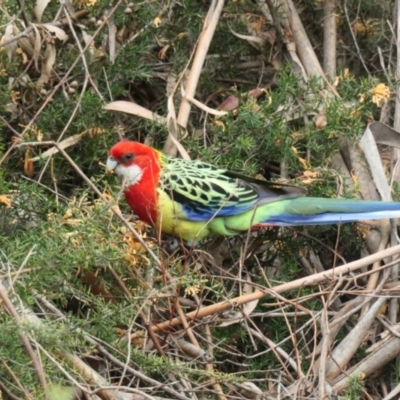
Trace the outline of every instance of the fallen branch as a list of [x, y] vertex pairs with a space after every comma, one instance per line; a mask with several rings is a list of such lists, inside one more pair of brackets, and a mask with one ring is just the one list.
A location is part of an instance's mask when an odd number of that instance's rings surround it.
[[[185, 88], [186, 98], [183, 98], [182, 101], [177, 118], [177, 124], [184, 128], [186, 128], [191, 108], [191, 104], [188, 98], [194, 98], [195, 93], [202, 70], [207, 53], [217, 25], [224, 5], [224, 0], [218, 0], [217, 2], [214, 0], [206, 17], [203, 29], [200, 36], [195, 55]], [[175, 145], [169, 136], [163, 150], [165, 154], [173, 155], [177, 155], [177, 148], [174, 149]]]
[[[295, 290], [306, 287], [315, 285], [320, 283], [351, 272], [367, 266], [385, 258], [393, 256], [400, 253], [400, 244], [391, 248], [384, 250], [361, 259], [336, 268], [319, 273], [274, 287], [270, 289], [261, 290], [245, 295], [211, 305], [191, 312], [185, 315], [188, 320], [193, 320], [225, 311], [231, 308], [240, 306], [249, 302], [263, 298], [276, 293], [282, 293], [291, 290]], [[180, 325], [182, 322], [180, 318], [173, 319], [159, 324], [152, 327], [153, 331], [165, 330], [171, 327]], [[141, 337], [141, 333], [136, 333], [131, 335], [131, 340]]]

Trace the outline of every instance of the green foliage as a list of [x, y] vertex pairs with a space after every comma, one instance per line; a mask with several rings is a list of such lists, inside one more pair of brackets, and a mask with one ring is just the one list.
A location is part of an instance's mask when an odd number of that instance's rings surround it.
[[65, 387], [57, 385], [52, 385], [49, 389], [47, 394], [49, 399], [50, 400], [73, 400], [75, 396], [75, 392], [73, 388], [71, 387]]
[[396, 384], [400, 382], [400, 362], [396, 357], [394, 364], [394, 369], [393, 374], [391, 380]]
[[356, 375], [358, 374], [352, 375], [349, 379], [348, 377], [349, 384], [348, 388], [343, 396], [339, 396], [339, 400], [358, 400], [362, 398], [362, 393], [365, 389], [365, 385], [362, 374], [360, 373], [360, 374]]

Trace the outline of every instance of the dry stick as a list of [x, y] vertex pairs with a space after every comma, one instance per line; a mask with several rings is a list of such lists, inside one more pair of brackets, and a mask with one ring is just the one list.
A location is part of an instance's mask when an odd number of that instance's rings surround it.
[[139, 313], [143, 321], [143, 324], [159, 355], [163, 357], [166, 357], [166, 355], [153, 329], [152, 328], [151, 330], [152, 326], [149, 320], [146, 316], [144, 312], [140, 310]]
[[309, 275], [311, 275], [317, 272], [321, 272], [325, 271], [325, 270], [320, 261], [318, 257], [313, 252], [311, 248], [310, 251], [309, 259], [304, 255], [303, 255], [301, 250], [299, 251], [300, 255], [299, 260], [306, 273]]
[[33, 28], [30, 24], [24, 31], [20, 33], [8, 40], [3, 42], [0, 42], [0, 48], [4, 47], [14, 42], [15, 41], [20, 39], [24, 37], [28, 37], [30, 32], [34, 29]]
[[[343, 145], [347, 144], [347, 148], [354, 173], [357, 177], [357, 181], [363, 198], [367, 200], [379, 200], [379, 196], [369, 170], [366, 166], [361, 150], [348, 139]], [[381, 234], [379, 240], [379, 249], [375, 245], [377, 241], [373, 236], [377, 232], [371, 231], [366, 240], [367, 246], [373, 246], [372, 251], [377, 251], [385, 247], [389, 236], [390, 227], [388, 220], [383, 220], [381, 226]], [[376, 285], [378, 277], [378, 274], [371, 276], [367, 286], [372, 291]], [[380, 266], [375, 264], [373, 268], [375, 269]], [[366, 309], [362, 310], [365, 314]]]
[[377, 318], [379, 321], [383, 326], [385, 328], [391, 333], [395, 336], [399, 338], [400, 338], [400, 332], [397, 332], [394, 327], [393, 327], [386, 322], [383, 318], [378, 315]]
[[[208, 13], [206, 17], [192, 65], [187, 81], [185, 89], [185, 93], [187, 97], [192, 98], [194, 97], [197, 86], [209, 47], [212, 39], [224, 5], [224, 0], [213, 0]], [[191, 108], [191, 103], [184, 96], [182, 100], [177, 118], [177, 124], [186, 129]], [[175, 145], [169, 136], [164, 147], [164, 151], [171, 155], [175, 155], [178, 153]], [[172, 149], [174, 149], [172, 154]]]
[[0, 119], [7, 127], [13, 134], [19, 137], [21, 137], [21, 136], [18, 131], [17, 131], [9, 124], [7, 120], [6, 120], [1, 116], [0, 115]]
[[[379, 245], [378, 247], [378, 251], [384, 250], [388, 242], [390, 235], [390, 219], [385, 219], [381, 221], [383, 226], [382, 226]], [[380, 261], [378, 261], [373, 264], [372, 271], [377, 273], [374, 273], [369, 277], [366, 289], [369, 291], [374, 291], [378, 283], [380, 263]], [[364, 316], [368, 309], [370, 303], [367, 303], [362, 310], [360, 318]]]
[[[110, 12], [104, 19], [102, 23], [95, 32], [88, 43], [86, 45], [81, 53], [79, 53], [75, 60], [58, 84], [54, 87], [52, 91], [48, 96], [45, 101], [36, 113], [25, 127], [21, 135], [22, 136], [28, 131], [39, 116], [54, 96], [60, 87], [65, 83], [72, 72], [80, 60], [85, 51], [89, 49], [92, 44], [94, 40], [98, 35], [106, 24], [109, 17], [115, 13], [115, 12], [123, 2], [125, 0], [119, 0]], [[0, 166], [15, 147], [16, 143], [15, 141], [0, 160]]]
[[108, 27], [109, 35], [108, 39], [109, 47], [109, 55], [110, 61], [113, 65], [114, 64], [116, 59], [116, 26], [114, 21], [114, 17], [113, 15], [109, 17], [108, 23]]
[[394, 399], [399, 398], [398, 396], [400, 393], [400, 384], [399, 384], [389, 393], [381, 400], [390, 400]]
[[[331, 340], [332, 341], [336, 335], [339, 330], [348, 319], [362, 308], [371, 301], [375, 297], [367, 297], [364, 295], [360, 295], [345, 304], [341, 310], [337, 312], [337, 313], [329, 325], [329, 329]], [[390, 263], [387, 267], [391, 266], [394, 263]]]
[[341, 308], [342, 307], [342, 303], [340, 299], [339, 300], [340, 295], [335, 296], [337, 292], [342, 286], [344, 279], [341, 275], [339, 278], [334, 288], [329, 291], [328, 302], [328, 303], [332, 309], [336, 309], [337, 310]]
[[31, 24], [26, 15], [24, 8], [24, 2], [23, 4], [22, 0], [17, 0], [18, 5], [20, 10], [20, 13], [24, 22], [25, 26], [30, 26]]
[[177, 350], [181, 350], [184, 354], [189, 356], [194, 359], [199, 359], [204, 360], [207, 358], [207, 354], [204, 350], [199, 347], [196, 346], [191, 343], [180, 337], [175, 338], [173, 335], [170, 335], [167, 340], [168, 344], [175, 345]]
[[[212, 315], [246, 303], [266, 297], [271, 294], [282, 293], [286, 291], [302, 288], [308, 286], [312, 286], [327, 280], [332, 279], [338, 276], [346, 274], [359, 269], [377, 261], [400, 253], [400, 245], [396, 246], [347, 264], [340, 267], [299, 279], [283, 284], [277, 286], [270, 289], [260, 290], [249, 294], [225, 301], [190, 312], [186, 316], [187, 319], [192, 319], [201, 318], [205, 316]], [[159, 324], [152, 329], [158, 330], [156, 331], [180, 325], [182, 321], [178, 318], [173, 319]], [[141, 336], [137, 333], [130, 336], [132, 340]]]
[[[327, 312], [327, 307], [324, 303], [324, 308], [320, 318], [321, 336], [322, 334], [321, 347], [321, 352], [320, 357], [318, 361], [319, 365], [318, 373], [319, 383], [318, 381], [319, 389], [319, 395], [320, 399], [324, 399], [326, 394], [325, 385], [326, 367], [326, 363], [329, 347], [330, 340], [329, 335], [328, 323]], [[315, 352], [315, 346], [314, 349]]]
[[321, 77], [325, 82], [331, 91], [333, 93], [338, 97], [340, 97], [335, 88], [326, 78], [312, 45], [308, 37], [292, 0], [286, 0], [287, 6], [289, 12], [290, 26], [291, 27], [296, 46], [296, 50], [308, 76], [314, 76]]
[[340, 151], [333, 154], [330, 164], [331, 166], [342, 179], [342, 184], [337, 191], [337, 197], [342, 196], [344, 189], [348, 190], [351, 193], [354, 189], [354, 182], [352, 176], [349, 171], [347, 167], [344, 159], [341, 153], [341, 151], [345, 150], [347, 145], [344, 141], [339, 138]]
[[336, 380], [332, 388], [335, 393], [341, 392], [348, 386], [351, 381], [352, 380], [348, 378], [364, 376], [364, 380], [370, 375], [374, 373], [387, 364], [400, 354], [400, 338], [396, 337], [392, 337], [364, 359], [356, 365], [349, 369]]
[[[109, 385], [106, 379], [79, 358], [77, 355], [73, 354], [66, 353], [60, 350], [56, 350], [55, 353], [59, 359], [65, 359], [69, 360], [76, 370], [92, 385], [97, 385], [100, 387], [94, 391], [102, 400], [129, 400], [130, 398], [127, 394], [122, 392], [118, 391], [118, 388]], [[46, 355], [59, 369], [63, 368], [49, 352], [45, 349], [38, 343], [37, 344]], [[65, 369], [63, 372], [66, 373]], [[76, 384], [78, 382], [73, 382]]]
[[325, 301], [324, 296], [321, 296], [321, 299], [324, 305], [321, 315], [320, 319], [320, 323], [322, 339], [318, 346], [313, 346], [313, 357], [315, 357], [320, 349], [320, 357], [317, 362], [318, 366], [319, 389], [320, 397], [321, 399], [325, 398], [326, 392], [326, 384], [325, 380], [326, 372], [326, 365], [329, 347], [330, 347], [331, 339], [328, 321], [328, 307], [331, 303], [333, 298], [334, 298], [335, 294], [342, 285], [344, 280], [342, 276], [340, 276], [334, 288], [329, 293], [327, 301]]
[[38, 377], [38, 379], [43, 389], [47, 390], [47, 385], [43, 371], [42, 366], [41, 366], [36, 354], [32, 347], [30, 342], [23, 330], [22, 325], [18, 313], [14, 307], [7, 294], [7, 290], [0, 281], [0, 297], [5, 307], [9, 313], [13, 318], [17, 326], [18, 334], [22, 342], [25, 349], [32, 361], [32, 363]]
[[323, 62], [323, 69], [326, 75], [328, 75], [332, 80], [335, 78], [336, 68], [336, 38], [337, 34], [336, 29], [336, 16], [335, 12], [336, 6], [336, 0], [324, 0], [324, 21], [323, 25], [324, 29], [324, 36], [323, 51], [324, 55]]
[[[213, 347], [212, 336], [210, 327], [208, 323], [206, 323], [204, 327], [205, 331], [205, 337], [207, 344], [209, 356], [208, 358], [212, 360], [214, 359], [213, 351]], [[213, 382], [213, 387], [217, 395], [220, 400], [226, 399], [226, 398], [220, 385], [218, 382]], [[206, 370], [210, 372], [212, 376], [213, 374], [214, 376], [214, 368], [212, 362], [206, 364]]]
[[175, 308], [178, 313], [179, 317], [182, 321], [182, 324], [190, 340], [193, 345], [199, 348], [201, 348], [201, 347], [190, 326], [186, 319], [180, 303], [178, 298], [176, 298], [175, 304]]
[[[335, 88], [327, 79], [323, 72], [317, 57], [310, 42], [293, 3], [292, 0], [286, 0], [280, 4], [284, 12], [287, 16], [283, 21], [286, 30], [291, 30], [294, 39], [295, 49], [293, 49], [293, 43], [285, 40], [287, 49], [292, 56], [296, 58], [294, 61], [299, 65], [303, 73], [304, 79], [306, 80], [308, 76], [315, 76], [320, 77], [335, 96], [340, 97]], [[282, 177], [287, 175], [287, 168], [285, 159], [282, 159], [280, 167]], [[274, 8], [271, 0], [266, 0], [272, 16], [275, 22], [276, 18]], [[278, 39], [280, 39], [279, 31], [278, 29]], [[259, 1], [260, 5], [263, 2]]]
[[328, 362], [326, 368], [326, 379], [330, 381], [336, 377], [350, 360], [351, 359], [361, 343], [363, 341], [368, 330], [375, 319], [382, 306], [388, 301], [387, 297], [380, 297], [370, 308], [365, 315], [348, 334], [344, 340], [340, 342], [338, 346], [332, 351], [330, 360]]
[[124, 282], [116, 272], [111, 266], [112, 265], [108, 265], [108, 268], [111, 273], [118, 284], [127, 297], [130, 299], [133, 297], [131, 293], [127, 287]]

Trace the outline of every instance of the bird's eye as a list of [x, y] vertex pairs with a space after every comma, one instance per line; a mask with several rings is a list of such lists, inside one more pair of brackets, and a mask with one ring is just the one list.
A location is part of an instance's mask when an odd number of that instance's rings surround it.
[[133, 153], [126, 153], [123, 157], [123, 158], [125, 162], [128, 161], [132, 160], [134, 156]]

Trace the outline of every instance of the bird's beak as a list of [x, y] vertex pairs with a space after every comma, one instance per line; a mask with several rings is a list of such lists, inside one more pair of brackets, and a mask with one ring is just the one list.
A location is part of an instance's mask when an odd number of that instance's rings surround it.
[[115, 157], [109, 156], [106, 163], [106, 168], [107, 172], [113, 172], [118, 165], [118, 162], [113, 158]]

